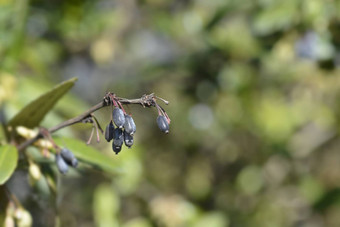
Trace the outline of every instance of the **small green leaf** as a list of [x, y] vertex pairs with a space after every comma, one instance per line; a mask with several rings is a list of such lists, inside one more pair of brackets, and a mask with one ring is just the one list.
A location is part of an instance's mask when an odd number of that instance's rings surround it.
[[100, 168], [101, 169], [107, 172], [115, 174], [119, 172], [119, 165], [116, 160], [112, 159], [112, 158], [101, 153], [92, 147], [91, 146], [87, 146], [85, 142], [74, 139], [63, 137], [61, 138], [56, 138], [55, 141], [59, 146], [64, 147], [64, 146], [71, 150], [77, 158], [83, 161]]
[[14, 128], [17, 126], [24, 126], [28, 128], [33, 128], [39, 125], [45, 116], [53, 107], [61, 97], [67, 93], [73, 86], [77, 78], [73, 78], [58, 85], [50, 90], [31, 102], [27, 105], [9, 121], [8, 126]]
[[0, 185], [4, 184], [10, 177], [14, 171], [17, 165], [18, 157], [18, 152], [15, 146], [11, 145], [2, 145], [4, 146], [0, 146]]

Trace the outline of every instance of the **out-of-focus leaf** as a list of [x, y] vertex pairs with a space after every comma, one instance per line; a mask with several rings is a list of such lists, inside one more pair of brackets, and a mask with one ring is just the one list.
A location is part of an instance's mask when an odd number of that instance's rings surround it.
[[[18, 89], [22, 92], [16, 93], [17, 99], [16, 97], [14, 109], [20, 108], [33, 99], [32, 97], [37, 97], [46, 91], [46, 87], [52, 87], [53, 83], [45, 79], [42, 79], [38, 81], [34, 78], [30, 77], [26, 77], [24, 78], [20, 78]], [[78, 114], [79, 114], [88, 107], [84, 99], [77, 97], [70, 93], [66, 93], [63, 97], [53, 108], [53, 112], [56, 111], [61, 114], [65, 117], [69, 118], [73, 117]], [[42, 123], [49, 117], [51, 113], [49, 113], [42, 122]], [[28, 96], [25, 94], [31, 94]]]
[[302, 195], [311, 203], [317, 202], [324, 194], [324, 190], [323, 186], [318, 180], [311, 176], [306, 176], [308, 177], [303, 178], [299, 186], [299, 189]]
[[260, 168], [256, 166], [249, 165], [242, 170], [238, 176], [237, 181], [237, 183], [239, 187], [245, 194], [252, 195], [257, 193], [262, 187], [264, 183], [262, 173]]
[[60, 84], [55, 87], [39, 97], [27, 105], [18, 113], [11, 119], [8, 125], [14, 128], [17, 126], [24, 126], [28, 128], [32, 128], [38, 126], [45, 116], [53, 107], [61, 97], [69, 91], [73, 86], [77, 78], [73, 78]]
[[121, 152], [123, 153], [119, 156], [119, 161], [121, 169], [121, 171], [125, 174], [119, 175], [115, 178], [115, 182], [117, 185], [119, 189], [123, 194], [128, 195], [133, 193], [137, 190], [140, 183], [140, 180], [143, 174], [143, 167], [141, 161], [138, 156], [138, 148], [134, 146], [134, 151], [132, 152], [128, 151], [128, 148], [124, 147], [123, 148]]
[[0, 147], [0, 185], [4, 184], [10, 177], [14, 171], [17, 165], [18, 157], [18, 152], [15, 146], [11, 145], [4, 145]]
[[119, 167], [116, 161], [105, 155], [101, 153], [92, 147], [91, 146], [87, 146], [84, 141], [80, 141], [76, 139], [74, 139], [62, 137], [63, 138], [57, 138], [56, 137], [55, 142], [61, 146], [65, 146], [72, 151], [77, 158], [92, 165], [99, 167], [101, 169], [110, 173], [117, 173], [118, 171], [118, 167]]
[[204, 159], [200, 160], [196, 159], [198, 160], [191, 160], [190, 163], [189, 167], [186, 174], [185, 186], [188, 192], [192, 197], [201, 199], [204, 198], [209, 195], [209, 193], [211, 190], [211, 186], [212, 172], [211, 167], [208, 162]]
[[292, 107], [288, 108], [287, 104], [282, 99], [282, 97], [278, 95], [274, 92], [268, 92], [268, 94], [261, 99], [255, 107], [255, 112], [254, 116], [260, 130], [257, 132], [262, 132], [264, 136], [269, 138], [273, 141], [283, 141], [290, 136], [294, 128], [299, 121], [295, 115]]
[[250, 58], [257, 55], [259, 53], [259, 49], [258, 44], [250, 32], [246, 20], [241, 17], [239, 18], [235, 18], [221, 22], [220, 24], [213, 29], [210, 35], [209, 41], [215, 46], [237, 58]]
[[110, 185], [105, 184], [101, 184], [103, 185], [98, 186], [95, 191], [94, 193], [93, 210], [97, 226], [119, 226], [118, 221], [117, 223], [117, 218], [115, 217], [119, 208], [120, 201], [118, 196]]
[[5, 101], [11, 100], [15, 95], [18, 81], [14, 76], [6, 72], [0, 72], [0, 106], [2, 106], [3, 105]]

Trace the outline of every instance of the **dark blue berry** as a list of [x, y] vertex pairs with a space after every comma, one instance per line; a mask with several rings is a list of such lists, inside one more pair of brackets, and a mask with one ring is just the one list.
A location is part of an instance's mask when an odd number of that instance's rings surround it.
[[110, 142], [113, 138], [113, 135], [115, 127], [114, 126], [112, 122], [112, 121], [108, 124], [110, 125], [107, 125], [105, 132], [105, 139], [108, 141], [106, 142]]
[[66, 174], [68, 170], [68, 166], [64, 159], [62, 158], [61, 154], [57, 153], [59, 154], [56, 154], [55, 158], [56, 164], [60, 173], [65, 174]]
[[72, 152], [66, 148], [62, 148], [60, 154], [61, 156], [67, 164], [73, 167], [77, 167], [78, 163], [78, 161]]
[[121, 147], [123, 145], [124, 141], [124, 135], [122, 129], [118, 128], [115, 128], [114, 132], [113, 141], [114, 146], [119, 147]]
[[115, 153], [118, 154], [121, 150], [122, 146], [117, 146], [113, 143], [115, 142], [112, 143], [112, 148]]
[[116, 126], [120, 128], [122, 128], [124, 125], [125, 121], [125, 117], [123, 112], [121, 108], [115, 107], [117, 108], [114, 108], [112, 115], [113, 116], [113, 120]]
[[124, 132], [124, 142], [126, 146], [130, 148], [133, 144], [134, 143], [133, 136], [128, 133], [125, 131]]
[[125, 117], [125, 121], [124, 128], [125, 132], [129, 133], [127, 134], [133, 135], [136, 131], [136, 126], [134, 121], [132, 117], [126, 114]]
[[159, 115], [157, 118], [157, 124], [160, 130], [165, 133], [169, 133], [169, 125], [167, 120], [165, 116]]

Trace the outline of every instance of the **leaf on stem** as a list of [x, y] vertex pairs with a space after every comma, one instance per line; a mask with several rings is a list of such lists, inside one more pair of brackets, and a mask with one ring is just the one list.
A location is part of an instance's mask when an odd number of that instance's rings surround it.
[[[9, 126], [13, 129], [17, 126], [23, 126], [29, 128], [33, 128], [39, 125], [44, 118], [47, 113], [52, 109], [59, 99], [65, 95], [73, 86], [77, 79], [78, 78], [72, 78], [72, 79], [65, 81], [61, 83], [31, 102], [27, 105], [18, 113], [10, 120], [7, 126]], [[6, 134], [9, 135], [8, 128], [10, 127], [7, 127]]]

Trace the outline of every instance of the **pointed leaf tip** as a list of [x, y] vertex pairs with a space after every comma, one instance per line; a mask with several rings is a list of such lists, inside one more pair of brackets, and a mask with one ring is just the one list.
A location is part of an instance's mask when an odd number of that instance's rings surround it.
[[[17, 126], [23, 126], [29, 128], [33, 128], [39, 125], [42, 120], [43, 120], [45, 116], [64, 95], [72, 88], [74, 84], [78, 79], [75, 77], [61, 83], [56, 86], [50, 90], [46, 92], [28, 104], [9, 121], [8, 126], [14, 128]], [[7, 131], [7, 137], [9, 134]]]

